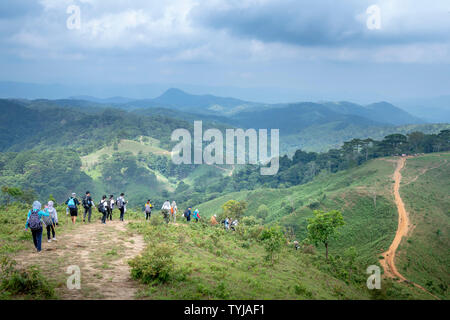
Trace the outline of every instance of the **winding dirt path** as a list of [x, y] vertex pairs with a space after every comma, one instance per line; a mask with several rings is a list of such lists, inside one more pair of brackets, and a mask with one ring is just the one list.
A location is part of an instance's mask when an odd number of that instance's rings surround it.
[[394, 173], [394, 197], [398, 212], [398, 226], [395, 237], [388, 250], [381, 255], [385, 258], [379, 260], [382, 267], [383, 267], [386, 277], [391, 278], [397, 278], [401, 281], [404, 281], [412, 284], [416, 287], [428, 293], [438, 299], [438, 298], [421, 286], [405, 278], [397, 269], [395, 263], [396, 252], [400, 244], [403, 237], [406, 237], [410, 228], [409, 218], [403, 201], [400, 195], [400, 186], [402, 178], [401, 171], [404, 167], [407, 159], [402, 157], [397, 162], [397, 166]]
[[[44, 229], [42, 252], [38, 254], [31, 247], [13, 257], [21, 266], [38, 265], [45, 276], [54, 280], [58, 283], [56, 291], [60, 299], [67, 300], [99, 299], [106, 300], [116, 299], [121, 300], [131, 300], [136, 298], [136, 294], [140, 284], [130, 278], [130, 268], [127, 261], [140, 254], [145, 247], [144, 239], [141, 235], [132, 232], [126, 228], [127, 222], [113, 221], [108, 221], [106, 225], [96, 222], [84, 225], [82, 223], [61, 234], [57, 234], [58, 241], [47, 242], [46, 233]], [[79, 266], [81, 273], [81, 290], [68, 290], [66, 283], [70, 274], [66, 273], [69, 266]]]

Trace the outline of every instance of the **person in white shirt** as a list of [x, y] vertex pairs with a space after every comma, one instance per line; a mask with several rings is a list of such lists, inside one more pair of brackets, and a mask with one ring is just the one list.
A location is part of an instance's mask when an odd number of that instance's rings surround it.
[[174, 201], [172, 201], [171, 208], [171, 215], [173, 223], [176, 223], [177, 207], [176, 202]]
[[167, 224], [169, 223], [169, 213], [171, 210], [170, 200], [166, 200], [163, 205], [161, 209], [161, 211]]

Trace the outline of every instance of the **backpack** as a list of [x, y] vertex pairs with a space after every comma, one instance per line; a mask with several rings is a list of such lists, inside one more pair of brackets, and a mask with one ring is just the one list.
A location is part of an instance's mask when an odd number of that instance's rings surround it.
[[152, 205], [150, 204], [146, 204], [145, 207], [145, 211], [146, 213], [150, 213], [152, 210]]
[[97, 210], [101, 213], [105, 212], [104, 211], [104, 203], [100, 201], [97, 206]]
[[[53, 219], [49, 216], [43, 216], [43, 220], [46, 226], [54, 225], [53, 224]], [[48, 213], [48, 210], [45, 211]]]
[[38, 230], [42, 228], [42, 225], [41, 220], [39, 216], [39, 212], [37, 211], [31, 211], [31, 213], [29, 219], [28, 224], [31, 230]]
[[123, 208], [124, 203], [123, 199], [119, 197], [118, 199], [117, 197], [116, 203], [119, 209], [122, 208]]
[[91, 204], [90, 201], [88, 201], [86, 196], [85, 196], [82, 201], [82, 204], [84, 208], [89, 208]]
[[76, 207], [74, 198], [70, 198], [68, 202], [68, 207], [71, 209], [75, 209]]

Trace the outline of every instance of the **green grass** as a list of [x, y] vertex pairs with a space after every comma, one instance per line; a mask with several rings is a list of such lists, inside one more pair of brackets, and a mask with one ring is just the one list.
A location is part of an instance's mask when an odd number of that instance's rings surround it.
[[407, 240], [402, 242], [399, 248], [399, 255], [397, 261], [399, 271], [406, 277], [419, 284], [434, 294], [445, 299], [449, 298], [448, 284], [450, 283], [450, 219], [450, 153], [423, 156], [407, 160], [403, 175], [400, 192], [410, 217], [410, 222], [414, 228]]
[[[197, 206], [205, 218], [222, 211], [221, 206], [230, 199], [247, 201], [248, 205], [247, 215], [256, 215], [258, 206], [265, 203], [270, 212], [265, 223], [277, 223], [292, 229], [300, 242], [307, 236], [307, 219], [312, 216], [313, 209], [329, 210], [337, 209], [342, 211], [346, 225], [340, 229], [340, 235], [330, 243], [330, 254], [341, 255], [348, 248], [352, 246], [356, 248], [359, 261], [367, 265], [377, 264], [381, 253], [387, 249], [395, 236], [398, 216], [392, 193], [393, 183], [392, 176], [395, 166], [391, 158], [373, 160], [359, 167], [329, 175], [322, 175], [307, 184], [284, 189], [262, 189], [228, 194]], [[397, 259], [400, 272], [407, 278], [418, 283], [440, 297], [448, 299], [448, 290], [450, 263], [449, 253], [450, 213], [450, 154], [426, 155], [407, 160], [407, 164], [403, 172], [404, 178], [400, 191], [414, 226], [409, 238], [402, 241]], [[319, 252], [323, 252], [323, 248], [319, 247]], [[422, 174], [426, 168], [430, 169]]]
[[[326, 299], [332, 300], [387, 299], [427, 299], [431, 297], [404, 284], [394, 283], [389, 280], [382, 280], [382, 290], [378, 292], [369, 291], [366, 286], [365, 264], [356, 263], [350, 276], [347, 272], [347, 258], [335, 258], [333, 262], [327, 263], [322, 253], [311, 253], [295, 250], [292, 245], [284, 245], [274, 264], [266, 260], [266, 251], [258, 236], [251, 235], [242, 231], [243, 226], [236, 232], [227, 232], [220, 227], [212, 227], [202, 223], [183, 223], [176, 225], [163, 223], [160, 216], [153, 216], [151, 223], [135, 222], [128, 225], [130, 229], [144, 235], [147, 246], [142, 256], [132, 260], [132, 275], [146, 285], [139, 291], [138, 298], [147, 299], [189, 299], [200, 300], [223, 299], [263, 299], [303, 300]], [[163, 279], [144, 278], [142, 271], [155, 275], [155, 269], [165, 271]]]
[[353, 286], [322, 271], [313, 266], [321, 258], [304, 254], [287, 247], [283, 249], [278, 262], [272, 265], [265, 260], [265, 251], [262, 245], [255, 241], [249, 248], [243, 248], [243, 242], [236, 235], [225, 231], [220, 228], [214, 228], [197, 224], [166, 225], [160, 224], [133, 223], [130, 227], [142, 233], [148, 243], [146, 252], [150, 254], [162, 244], [170, 247], [173, 253], [173, 265], [172, 276], [169, 281], [150, 283], [147, 288], [140, 292], [139, 297], [149, 299], [305, 299], [370, 299], [369, 292], [362, 287]]
[[142, 140], [138, 141], [130, 140], [125, 139], [120, 141], [118, 145], [118, 149], [119, 150], [115, 151], [112, 145], [103, 148], [95, 152], [85, 156], [81, 158], [82, 164], [82, 169], [88, 172], [90, 170], [85, 170], [90, 168], [94, 165], [99, 162], [101, 155], [110, 155], [115, 152], [124, 152], [128, 151], [136, 155], [140, 152], [142, 152], [145, 154], [151, 153], [159, 155], [170, 155], [169, 151], [163, 149], [158, 146], [160, 145], [159, 141], [150, 137], [144, 137], [148, 139], [147, 143]]
[[[262, 189], [228, 194], [198, 206], [201, 213], [207, 218], [222, 211], [221, 206], [230, 199], [239, 200], [245, 200], [248, 204], [247, 215], [256, 215], [258, 207], [263, 204], [269, 208], [269, 214], [265, 221], [267, 223], [278, 223], [285, 227], [292, 228], [299, 241], [307, 237], [307, 219], [313, 216], [313, 209], [329, 210], [337, 209], [342, 211], [346, 224], [340, 231], [340, 236], [330, 243], [330, 253], [340, 253], [353, 245], [358, 251], [360, 258], [369, 264], [376, 264], [380, 253], [387, 249], [394, 236], [397, 225], [397, 218], [396, 208], [390, 191], [394, 166], [391, 162], [380, 159], [371, 161], [360, 167], [330, 175], [321, 175], [309, 184], [283, 189]], [[374, 194], [377, 195], [375, 205]]]

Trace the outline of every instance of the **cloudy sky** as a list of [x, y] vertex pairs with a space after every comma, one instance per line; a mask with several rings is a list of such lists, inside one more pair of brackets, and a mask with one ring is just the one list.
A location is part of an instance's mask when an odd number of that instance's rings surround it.
[[[218, 0], [1, 0], [0, 5], [0, 81], [8, 81], [47, 84], [57, 84], [79, 88], [96, 88], [98, 95], [118, 95], [140, 97], [152, 97], [167, 88], [175, 86], [197, 93], [212, 93], [262, 101], [284, 101], [300, 99], [321, 99], [365, 101], [435, 96], [450, 94], [450, 0], [440, 0]], [[367, 21], [371, 15], [366, 9], [375, 4], [380, 10], [380, 29], [368, 28]], [[80, 28], [68, 28], [77, 20], [71, 19], [73, 5], [80, 9]], [[74, 94], [89, 94], [88, 90], [78, 89]]]

